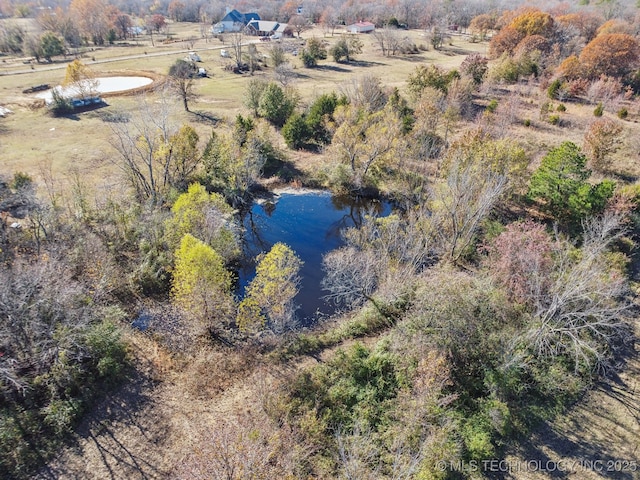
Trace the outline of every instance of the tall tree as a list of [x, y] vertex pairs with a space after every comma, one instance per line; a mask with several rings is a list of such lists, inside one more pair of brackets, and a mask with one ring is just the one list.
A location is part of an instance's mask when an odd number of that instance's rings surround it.
[[65, 78], [63, 82], [63, 86], [72, 88], [74, 93], [73, 94], [78, 96], [83, 99], [93, 97], [98, 94], [98, 82], [93, 71], [79, 60], [77, 59], [66, 66]]
[[143, 98], [139, 99], [137, 111], [126, 123], [112, 123], [111, 128], [113, 137], [111, 142], [119, 156], [112, 160], [122, 171], [134, 190], [136, 198], [142, 202], [150, 202], [157, 205], [163, 203], [171, 188], [182, 183], [186, 179], [173, 175], [183, 170], [175, 170], [173, 162], [176, 158], [172, 155], [171, 139], [177, 132], [177, 128], [170, 120], [173, 115], [172, 106], [166, 94], [161, 94], [158, 102], [152, 103]]
[[206, 243], [217, 251], [226, 263], [231, 262], [239, 255], [239, 245], [234, 232], [235, 228], [233, 221], [233, 210], [228, 205], [220, 194], [207, 192], [204, 186], [195, 183], [189, 186], [188, 191], [178, 197], [171, 209], [172, 216], [166, 222], [166, 235], [169, 245], [174, 248], [178, 246], [180, 241], [186, 234], [190, 234]]
[[292, 90], [285, 90], [272, 81], [265, 88], [260, 97], [258, 113], [264, 118], [277, 127], [282, 127], [293, 112], [297, 103], [297, 98]]
[[295, 31], [299, 39], [302, 32], [308, 30], [311, 26], [306, 18], [301, 15], [293, 15], [289, 20], [287, 24], [294, 31]]
[[350, 182], [357, 189], [362, 188], [372, 182], [371, 173], [377, 170], [381, 171], [391, 166], [397, 159], [397, 150], [400, 146], [401, 138], [399, 122], [392, 109], [388, 107], [380, 111], [371, 113], [363, 109], [348, 105], [337, 109], [335, 113], [336, 121], [338, 125], [332, 141], [331, 150], [336, 160], [349, 168], [351, 177]]
[[256, 275], [247, 288], [245, 299], [239, 305], [239, 315], [237, 321], [241, 329], [249, 331], [261, 329], [264, 325], [268, 325], [274, 332], [281, 333], [294, 325], [296, 306], [293, 301], [297, 293], [300, 279], [299, 274], [302, 262], [292, 249], [283, 243], [276, 243], [267, 254], [259, 257], [259, 262], [256, 268]]
[[334, 45], [330, 52], [336, 62], [344, 62], [348, 63], [354, 60], [355, 55], [362, 53], [363, 43], [355, 36], [348, 37], [343, 35], [341, 39]]
[[514, 343], [524, 346], [538, 358], [543, 360], [558, 359], [574, 371], [589, 376], [595, 371], [608, 367], [616, 345], [627, 331], [626, 318], [632, 306], [627, 299], [628, 287], [625, 276], [616, 265], [611, 262], [608, 254], [611, 247], [624, 231], [624, 216], [607, 210], [602, 216], [588, 219], [584, 224], [582, 247], [579, 252], [568, 242], [555, 249], [554, 270], [548, 287], [535, 297], [533, 315], [527, 329]]
[[621, 124], [609, 118], [602, 118], [594, 121], [589, 127], [584, 137], [583, 148], [586, 154], [590, 158], [592, 168], [600, 172], [606, 172], [609, 168], [611, 164], [610, 156], [616, 152], [620, 147], [622, 143], [621, 135], [623, 128]]
[[233, 31], [224, 35], [224, 39], [225, 43], [230, 45], [231, 49], [231, 58], [235, 61], [237, 69], [241, 69], [243, 65], [243, 47], [244, 39], [243, 26], [234, 27], [239, 29], [237, 31]]
[[232, 280], [231, 275], [225, 268], [222, 257], [211, 247], [187, 233], [182, 239], [179, 247], [175, 253], [175, 265], [171, 293], [174, 302], [187, 311], [207, 329], [213, 331], [225, 325], [233, 311], [233, 299], [231, 295]]
[[189, 111], [188, 101], [194, 98], [193, 88], [194, 84], [194, 78], [196, 74], [196, 67], [192, 62], [179, 59], [178, 58], [170, 68], [168, 76], [169, 84], [174, 92], [181, 98], [183, 105], [185, 111]]
[[107, 16], [107, 3], [103, 0], [72, 0], [69, 9], [70, 13], [84, 38], [89, 39], [96, 45], [101, 45], [105, 42], [109, 28], [109, 24]]
[[133, 26], [133, 23], [130, 16], [121, 12], [114, 18], [114, 26], [120, 38], [124, 39], [128, 38], [131, 34], [131, 30]]
[[61, 55], [65, 53], [63, 42], [59, 36], [52, 32], [44, 32], [40, 38], [40, 47], [42, 56], [50, 63], [53, 56]]
[[601, 212], [604, 208], [608, 199], [613, 195], [615, 185], [610, 179], [594, 185], [587, 183], [591, 173], [586, 167], [586, 157], [573, 142], [564, 142], [559, 146], [550, 150], [542, 160], [540, 167], [535, 171], [531, 179], [528, 196], [542, 201], [541, 207], [559, 221], [565, 222], [565, 227], [576, 227], [582, 219], [589, 215]]
[[621, 77], [633, 71], [638, 68], [640, 60], [640, 46], [637, 40], [633, 36], [625, 34], [603, 34], [598, 36], [589, 43], [585, 47], [580, 54], [580, 60], [584, 74], [589, 78], [597, 78], [602, 75], [607, 75], [617, 77]]
[[338, 16], [335, 10], [332, 6], [327, 6], [323, 11], [320, 18], [320, 23], [323, 27], [323, 31], [325, 34], [330, 32], [333, 37], [335, 30], [339, 24]]

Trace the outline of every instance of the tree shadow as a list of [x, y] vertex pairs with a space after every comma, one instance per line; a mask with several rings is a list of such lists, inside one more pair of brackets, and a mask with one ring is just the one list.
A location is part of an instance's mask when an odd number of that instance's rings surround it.
[[333, 65], [318, 65], [313, 69], [320, 71], [327, 71], [341, 73], [349, 73], [353, 70], [339, 66]]
[[263, 168], [263, 175], [265, 178], [276, 177], [282, 181], [289, 182], [299, 180], [305, 177], [304, 172], [297, 168], [294, 163], [288, 160], [280, 158], [277, 159], [274, 158], [268, 159]]
[[605, 172], [617, 179], [626, 184], [631, 184], [635, 183], [638, 179], [639, 178], [636, 174], [628, 173], [630, 172], [618, 171], [614, 171], [610, 172]]
[[79, 121], [80, 119], [78, 113], [73, 112], [75, 113], [70, 113], [62, 115], [58, 115], [57, 118], [71, 120], [75, 121]]
[[191, 111], [189, 112], [196, 122], [205, 124], [213, 126], [217, 126], [221, 119], [220, 117], [211, 112], [199, 110], [200, 111]]
[[357, 60], [351, 60], [349, 64], [354, 66], [357, 67], [362, 67], [367, 68], [365, 67], [384, 66], [388, 66], [388, 64], [380, 62], [369, 61]]
[[[158, 406], [153, 394], [154, 383], [146, 373], [136, 370], [130, 379], [96, 405], [78, 427], [74, 436], [67, 447], [72, 455], [78, 455], [84, 458], [88, 454], [88, 450], [95, 449], [100, 459], [101, 469], [90, 473], [96, 478], [119, 479], [123, 478], [156, 479], [165, 478], [167, 473], [162, 471], [157, 458], [158, 450], [167, 438], [167, 431], [160, 423], [155, 421], [152, 413]], [[44, 479], [73, 478], [87, 478], [87, 463], [65, 461], [62, 450], [56, 459], [41, 469], [36, 478]]]
[[629, 458], [621, 458], [620, 448], [630, 452], [623, 440], [637, 438], [637, 430], [640, 425], [640, 403], [636, 389], [636, 380], [640, 374], [638, 348], [632, 341], [625, 345], [619, 359], [624, 366], [620, 373], [614, 372], [596, 386], [592, 393], [565, 412], [555, 421], [546, 421], [536, 427], [528, 438], [520, 439], [518, 445], [511, 447], [508, 452], [512, 458], [494, 471], [483, 471], [488, 478], [498, 480], [519, 479], [523, 471], [541, 473], [552, 479], [581, 478], [588, 474], [604, 478], [623, 480], [637, 479], [635, 464], [638, 460], [637, 453], [628, 453]]
[[411, 63], [422, 63], [428, 60], [422, 55], [418, 54], [413, 54], [415, 55], [398, 55], [393, 57], [399, 60]]
[[441, 53], [447, 56], [451, 56], [468, 55], [475, 52], [470, 50], [462, 48], [450, 46], [448, 46], [438, 51]]

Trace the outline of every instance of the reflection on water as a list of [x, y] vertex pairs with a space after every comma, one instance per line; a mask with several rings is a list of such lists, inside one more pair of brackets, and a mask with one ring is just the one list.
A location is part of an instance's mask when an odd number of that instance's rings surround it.
[[297, 313], [303, 324], [308, 324], [319, 316], [332, 314], [334, 309], [321, 298], [325, 292], [321, 291], [320, 283], [323, 277], [322, 258], [324, 254], [342, 245], [341, 229], [361, 225], [364, 215], [371, 214], [384, 217], [392, 211], [388, 203], [375, 200], [344, 196], [336, 197], [326, 192], [316, 191], [307, 191], [303, 193], [282, 193], [273, 200], [254, 205], [244, 218], [245, 235], [244, 254], [246, 261], [239, 269], [239, 294], [244, 294], [244, 288], [255, 274], [255, 264], [253, 260], [258, 254], [268, 251], [276, 242], [283, 242], [292, 248], [304, 263], [300, 273], [302, 280], [296, 302], [300, 307]]

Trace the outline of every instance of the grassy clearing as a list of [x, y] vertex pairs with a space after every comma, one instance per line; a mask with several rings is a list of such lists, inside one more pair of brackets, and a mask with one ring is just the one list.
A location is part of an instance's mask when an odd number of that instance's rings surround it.
[[[70, 118], [51, 118], [44, 108], [33, 108], [37, 102], [34, 96], [21, 93], [26, 87], [47, 83], [53, 85], [62, 83], [67, 62], [62, 61], [53, 65], [39, 64], [26, 73], [0, 76], [0, 105], [10, 108], [14, 113], [1, 121], [0, 146], [5, 173], [21, 170], [38, 177], [43, 164], [50, 165], [55, 176], [64, 176], [71, 168], [77, 168], [90, 183], [99, 184], [116, 172], [109, 159], [115, 154], [109, 143], [110, 134], [109, 125], [101, 121], [97, 112], [78, 113]], [[210, 73], [210, 78], [198, 79], [195, 90], [197, 97], [191, 105], [193, 111], [199, 111], [224, 120], [233, 120], [237, 114], [246, 112], [243, 102], [246, 85], [252, 77], [248, 75], [238, 75], [225, 71], [224, 67], [230, 60], [222, 58], [218, 51], [225, 45], [217, 38], [199, 39], [192, 44], [188, 39], [199, 36], [199, 26], [192, 24], [171, 24], [169, 30], [172, 43], [162, 44], [163, 36], [156, 36], [153, 48], [148, 38], [144, 37], [108, 48], [94, 48], [82, 53], [81, 57], [99, 76], [127, 72], [147, 72], [164, 75], [175, 60], [184, 57], [184, 51], [197, 50], [203, 61], [198, 64]], [[378, 52], [373, 36], [360, 36], [364, 44], [363, 51], [352, 64], [337, 64], [330, 59], [322, 62], [318, 69], [305, 69], [297, 56], [288, 55], [299, 77], [294, 83], [304, 103], [308, 102], [320, 94], [334, 90], [355, 76], [372, 75], [381, 78], [386, 86], [402, 88], [408, 76], [420, 62], [435, 62], [448, 69], [459, 65], [466, 54], [486, 50], [486, 45], [468, 42], [457, 38], [441, 51], [428, 51], [405, 57], [385, 58]], [[118, 111], [132, 113], [137, 109], [136, 100], [126, 96], [109, 96], [106, 107], [100, 110], [108, 113]], [[0, 69], [0, 74], [9, 71], [23, 71], [27, 66], [18, 58], [6, 58]], [[427, 42], [420, 31], [406, 32], [418, 46]], [[211, 126], [194, 123], [204, 142], [210, 132]], [[178, 123], [193, 123], [194, 118], [177, 111], [174, 120]], [[289, 39], [284, 41], [291, 50], [302, 47], [302, 39]], [[303, 38], [324, 37], [319, 28], [303, 33]], [[273, 71], [268, 67], [254, 75], [270, 79]], [[268, 57], [270, 45], [259, 43], [259, 52]], [[325, 38], [329, 46], [341, 37], [337, 35]]]
[[[50, 65], [37, 65], [30, 73], [0, 76], [0, 104], [15, 111], [0, 123], [0, 148], [7, 173], [19, 170], [38, 176], [42, 164], [50, 164], [54, 175], [63, 176], [72, 168], [78, 168], [90, 183], [99, 184], [116, 172], [108, 160], [115, 154], [109, 143], [109, 125], [101, 121], [97, 112], [80, 113], [70, 118], [50, 118], [44, 109], [34, 109], [35, 97], [22, 94], [23, 88], [44, 83], [59, 84], [64, 77], [65, 62], [59, 62], [52, 71]], [[154, 40], [156, 46], [152, 47], [148, 38], [141, 38], [127, 45], [96, 49], [83, 54], [83, 58], [98, 75], [121, 74], [125, 72], [149, 72], [155, 75], [164, 75], [175, 60], [184, 57], [184, 51], [197, 50], [203, 61], [198, 64], [209, 72], [209, 78], [198, 79], [195, 88], [197, 97], [191, 104], [192, 110], [225, 121], [232, 121], [238, 113], [247, 113], [243, 103], [246, 86], [252, 75], [237, 75], [223, 70], [230, 60], [222, 58], [218, 51], [225, 45], [216, 38], [200, 39], [192, 43], [186, 39], [199, 36], [199, 25], [174, 25], [168, 30], [174, 41], [167, 44]], [[294, 84], [304, 104], [323, 93], [334, 91], [357, 76], [370, 75], [380, 78], [385, 86], [399, 88], [402, 94], [408, 77], [419, 64], [435, 63], [445, 68], [456, 68], [469, 53], [486, 53], [486, 43], [472, 43], [459, 36], [439, 51], [429, 50], [413, 55], [388, 58], [381, 55], [372, 36], [362, 34], [363, 52], [352, 64], [338, 64], [328, 59], [314, 69], [305, 69], [299, 57], [287, 55], [297, 74]], [[567, 111], [559, 114], [561, 123], [553, 125], [540, 119], [540, 105], [544, 100], [544, 93], [535, 85], [521, 84], [515, 87], [485, 92], [478, 103], [498, 99], [500, 104], [510, 90], [519, 93], [519, 104], [513, 134], [525, 147], [534, 160], [541, 158], [549, 148], [565, 140], [570, 140], [580, 145], [586, 128], [593, 119], [591, 104], [567, 103]], [[624, 121], [626, 141], [624, 146], [614, 157], [614, 171], [626, 179], [635, 179], [640, 173], [638, 166], [638, 150], [634, 140], [640, 133], [638, 108], [630, 103], [628, 120]], [[137, 107], [136, 99], [126, 96], [111, 96], [102, 112], [134, 112]], [[176, 110], [174, 122], [193, 124], [204, 142], [212, 127]], [[329, 46], [341, 36], [325, 37], [319, 29], [304, 32], [303, 38], [323, 38]], [[318, 163], [318, 155], [291, 153], [294, 162]], [[428, 42], [421, 31], [411, 31], [406, 33], [416, 45], [423, 46]], [[24, 68], [23, 64], [16, 59], [7, 59], [1, 68]], [[287, 39], [284, 44], [290, 50], [301, 48], [301, 39]], [[273, 71], [268, 66], [254, 75], [271, 80]], [[268, 57], [271, 46], [267, 43], [258, 43], [259, 53]], [[530, 120], [530, 126], [525, 127], [525, 120]], [[615, 112], [604, 113], [613, 116]]]

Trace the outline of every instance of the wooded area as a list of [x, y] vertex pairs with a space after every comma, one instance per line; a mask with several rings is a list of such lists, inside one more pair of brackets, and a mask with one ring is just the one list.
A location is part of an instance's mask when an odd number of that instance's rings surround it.
[[[478, 2], [404, 0], [399, 2], [263, 2], [243, 5], [266, 19], [291, 23], [298, 37], [322, 30], [323, 36], [308, 37], [294, 59], [292, 43], [275, 41], [264, 56], [244, 32], [225, 39], [237, 48], [225, 73], [242, 80], [243, 105], [217, 115], [206, 109], [196, 61], [169, 58], [153, 92], [131, 98], [128, 111], [78, 112], [62, 97], [36, 112], [60, 122], [102, 120], [104, 159], [116, 178], [106, 194], [70, 168], [64, 185], [43, 161], [38, 174], [3, 171], [0, 183], [0, 469], [11, 478], [31, 478], [52, 460], [83, 422], [110, 428], [93, 408], [147, 376], [157, 384], [175, 382], [185, 399], [196, 398], [215, 410], [221, 396], [236, 389], [246, 395], [228, 409], [189, 426], [192, 437], [167, 454], [167, 465], [123, 466], [118, 475], [150, 474], [148, 478], [249, 478], [446, 479], [487, 477], [491, 472], [453, 468], [502, 458], [542, 422], [556, 419], [596, 384], [624, 368], [636, 343], [637, 239], [640, 202], [639, 176], [640, 9], [615, 0], [503, 8]], [[323, 256], [323, 296], [338, 308], [335, 317], [302, 326], [296, 313], [302, 260], [291, 247], [277, 241], [256, 258], [256, 273], [241, 292], [237, 279], [247, 237], [243, 221], [253, 202], [275, 186], [309, 187], [344, 195], [388, 200], [395, 207], [387, 217], [365, 212], [355, 226], [342, 231], [343, 245]], [[0, 50], [8, 57], [31, 56], [38, 62], [127, 40], [140, 21], [151, 43], [168, 23], [203, 23], [203, 39], [225, 14], [222, 3], [189, 1], [105, 3], [101, 0], [76, 0], [50, 8], [1, 2]], [[368, 73], [373, 64], [392, 58], [414, 63], [402, 84]], [[65, 84], [80, 84], [94, 96], [96, 73], [80, 58], [66, 64]], [[304, 88], [302, 81], [324, 70], [348, 69], [348, 79], [323, 92]], [[334, 32], [362, 18], [376, 24], [370, 36]], [[462, 57], [454, 69], [421, 56], [441, 51]], [[42, 33], [37, 37], [22, 35], [17, 18], [35, 17]], [[484, 53], [457, 53], [458, 34], [471, 44], [485, 44]], [[14, 124], [0, 117], [0, 150]], [[141, 368], [141, 346], [152, 352], [148, 372]], [[420, 29], [420, 37], [409, 37], [405, 29]]]

